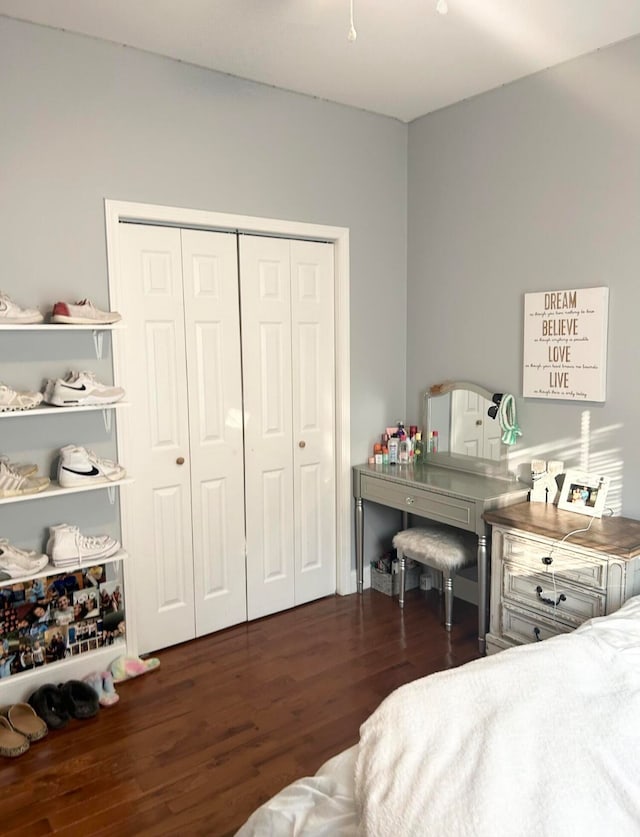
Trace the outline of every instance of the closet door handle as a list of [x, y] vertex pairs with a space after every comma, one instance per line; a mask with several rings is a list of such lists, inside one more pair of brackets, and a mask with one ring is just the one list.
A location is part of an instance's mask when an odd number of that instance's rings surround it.
[[179, 465], [183, 465], [185, 461], [184, 457], [181, 456], [176, 459], [176, 464]]
[[306, 447], [306, 443], [303, 439], [302, 441], [299, 441], [299, 446], [300, 448], [304, 448]]

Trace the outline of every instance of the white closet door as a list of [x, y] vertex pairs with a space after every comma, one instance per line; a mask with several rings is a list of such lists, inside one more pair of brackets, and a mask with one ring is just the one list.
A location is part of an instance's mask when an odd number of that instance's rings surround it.
[[334, 446], [335, 418], [334, 298], [333, 248], [330, 244], [248, 236], [240, 238], [240, 263], [245, 423], [245, 446], [248, 615], [252, 619], [336, 592], [335, 520], [335, 469]]
[[122, 333], [124, 363], [120, 375], [131, 408], [121, 412], [127, 430], [118, 455], [136, 480], [128, 489], [127, 501], [135, 510], [131, 525], [123, 529], [135, 579], [135, 603], [131, 609], [135, 616], [138, 651], [142, 653], [181, 642], [194, 636], [194, 610], [188, 408], [180, 230], [123, 224], [119, 236], [122, 280], [119, 307], [126, 325]]
[[294, 509], [295, 605], [336, 592], [336, 531], [334, 438], [335, 428], [334, 285], [333, 246], [327, 243], [291, 241], [292, 311], [292, 386], [293, 408], [292, 430], [294, 463]]
[[244, 527], [244, 481], [239, 300], [236, 234], [182, 230], [182, 241], [189, 406], [191, 482], [196, 635], [200, 636], [247, 620]]
[[240, 236], [241, 304], [245, 440], [245, 460], [248, 618], [252, 619], [291, 607], [295, 604], [294, 571], [292, 413], [291, 355], [290, 242], [286, 239]]

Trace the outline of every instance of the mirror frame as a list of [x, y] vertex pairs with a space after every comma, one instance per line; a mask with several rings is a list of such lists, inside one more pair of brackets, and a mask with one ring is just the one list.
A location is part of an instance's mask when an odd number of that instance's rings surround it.
[[[502, 443], [500, 450], [500, 459], [496, 460], [474, 457], [469, 457], [447, 451], [443, 453], [434, 453], [424, 452], [424, 463], [432, 465], [470, 473], [474, 473], [501, 479], [516, 480], [516, 475], [508, 471], [508, 446]], [[471, 391], [491, 402], [495, 393], [475, 383], [466, 381], [447, 381], [430, 387], [422, 394], [422, 424], [424, 431], [425, 444], [428, 444], [428, 436], [431, 425], [431, 399], [443, 396], [457, 390], [464, 390]]]

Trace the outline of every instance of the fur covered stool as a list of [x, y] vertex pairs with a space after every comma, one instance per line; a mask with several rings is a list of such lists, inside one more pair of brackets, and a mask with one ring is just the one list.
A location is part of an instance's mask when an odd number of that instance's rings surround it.
[[451, 631], [453, 600], [453, 580], [457, 571], [477, 562], [477, 539], [474, 534], [448, 526], [434, 523], [426, 526], [411, 528], [398, 532], [393, 539], [393, 546], [397, 551], [399, 562], [399, 606], [404, 607], [405, 559], [409, 558], [442, 572], [445, 601], [445, 629]]

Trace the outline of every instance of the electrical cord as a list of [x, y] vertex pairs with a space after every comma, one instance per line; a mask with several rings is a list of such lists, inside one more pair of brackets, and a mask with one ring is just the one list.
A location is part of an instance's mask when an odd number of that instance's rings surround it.
[[[559, 540], [554, 543], [548, 555], [542, 559], [546, 566], [546, 572], [550, 572], [553, 586], [553, 599], [554, 603], [553, 610], [553, 619], [555, 622], [559, 599], [557, 592], [555, 570], [553, 566], [553, 554], [569, 537], [581, 533], [585, 533], [589, 531], [596, 517], [592, 516], [588, 526], [573, 530], [567, 533]], [[609, 517], [614, 515], [613, 509], [609, 507], [605, 510], [610, 513], [605, 516]]]

